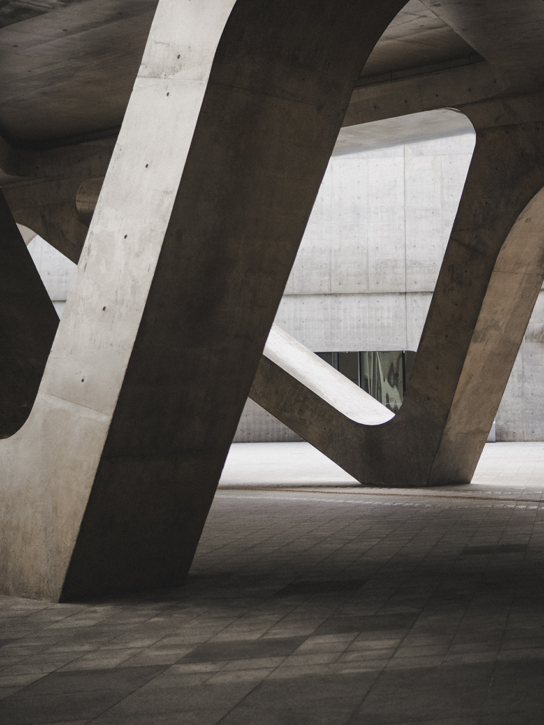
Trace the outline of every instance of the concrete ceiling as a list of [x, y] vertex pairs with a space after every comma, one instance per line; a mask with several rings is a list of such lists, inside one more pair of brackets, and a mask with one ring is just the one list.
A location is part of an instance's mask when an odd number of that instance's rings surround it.
[[396, 17], [385, 32], [366, 63], [361, 76], [361, 85], [399, 78], [421, 73], [427, 69], [434, 70], [477, 62], [483, 60], [472, 47], [418, 0], [411, 0]]
[[[142, 54], [157, 0], [0, 0], [0, 86], [2, 90], [0, 113], [0, 134], [14, 144], [45, 143], [62, 143], [68, 139], [113, 133], [120, 125]], [[361, 77], [361, 85], [419, 74], [445, 67], [472, 63], [481, 59], [472, 47], [418, 0], [411, 0], [391, 24], [368, 60]]]

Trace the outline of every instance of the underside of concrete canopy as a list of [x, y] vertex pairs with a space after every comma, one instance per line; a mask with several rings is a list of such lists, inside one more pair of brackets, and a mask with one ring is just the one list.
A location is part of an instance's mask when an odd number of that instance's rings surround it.
[[[183, 583], [191, 562], [249, 389], [253, 398], [364, 483], [421, 486], [470, 481], [505, 386], [544, 276], [544, 61], [544, 6], [541, 1], [403, 0], [306, 0], [296, 4], [282, 0], [110, 0], [31, 4], [10, 2], [0, 5], [0, 150], [2, 286], [0, 319], [10, 334], [0, 361], [6, 403], [0, 415], [4, 438], [0, 443], [0, 579], [3, 593], [57, 600]], [[370, 399], [354, 392], [281, 331], [269, 332], [327, 164], [338, 140], [337, 152], [471, 127], [476, 133], [476, 147], [405, 399], [393, 419]], [[80, 265], [60, 326], [15, 224], [31, 228]]]

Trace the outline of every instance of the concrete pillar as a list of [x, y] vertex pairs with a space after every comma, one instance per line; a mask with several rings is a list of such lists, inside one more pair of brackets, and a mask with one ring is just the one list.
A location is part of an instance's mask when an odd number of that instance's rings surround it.
[[393, 420], [371, 426], [344, 414], [306, 383], [304, 373], [307, 363], [289, 371], [282, 361], [278, 345], [271, 355], [266, 350], [252, 388], [251, 397], [363, 483], [392, 486], [419, 486], [470, 482], [493, 420], [544, 277], [544, 211], [541, 190], [544, 186], [544, 131], [541, 120], [544, 109], [544, 96], [540, 92], [472, 104], [460, 108], [474, 124], [477, 137], [475, 151], [430, 308], [403, 405]]
[[0, 580], [3, 593], [54, 599], [67, 599], [182, 583], [190, 565], [241, 412], [353, 88], [366, 57], [405, 0], [314, 0], [300, 4], [285, 0], [160, 0], [142, 63], [79, 263], [78, 270], [30, 418], [24, 428], [0, 445], [3, 484], [0, 494]]

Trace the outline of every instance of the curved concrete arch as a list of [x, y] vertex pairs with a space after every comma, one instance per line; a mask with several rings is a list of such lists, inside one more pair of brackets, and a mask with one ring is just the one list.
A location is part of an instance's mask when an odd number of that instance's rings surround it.
[[[406, 487], [469, 482], [488, 434], [542, 282], [542, 269], [538, 258], [541, 240], [538, 215], [540, 191], [544, 185], [544, 132], [540, 120], [544, 102], [542, 94], [534, 93], [502, 100], [484, 101], [459, 108], [471, 120], [476, 132], [476, 146], [403, 404], [394, 418], [379, 426], [366, 426], [352, 422], [266, 356], [266, 350], [250, 394], [253, 399], [363, 483]], [[514, 270], [525, 264], [525, 254], [530, 258], [522, 286], [518, 272], [508, 279], [505, 269], [507, 259]], [[481, 361], [487, 359], [482, 340], [494, 350], [491, 380]], [[523, 214], [532, 208], [533, 222], [528, 225]], [[498, 297], [504, 302], [500, 307], [492, 306]]]
[[406, 0], [315, 0], [303, 3], [263, 0], [161, 0], [127, 111], [79, 263], [78, 270], [30, 418], [18, 432], [0, 445], [2, 476], [0, 527], [0, 580], [4, 593], [56, 599], [182, 583], [191, 563], [232, 437], [278, 304], [361, 66], [383, 31]]

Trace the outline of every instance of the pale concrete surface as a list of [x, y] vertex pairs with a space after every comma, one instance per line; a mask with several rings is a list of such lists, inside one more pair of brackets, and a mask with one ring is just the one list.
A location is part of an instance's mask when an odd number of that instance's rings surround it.
[[58, 315], [62, 317], [67, 298], [78, 266], [38, 235], [34, 236], [27, 244], [27, 247], [56, 310]]
[[[53, 604], [0, 596], [0, 722], [4, 725], [86, 724], [107, 725], [500, 725], [540, 725], [544, 717], [544, 647], [541, 573], [544, 565], [544, 479], [534, 480], [544, 469], [544, 447], [539, 444], [499, 444], [487, 445], [478, 474], [492, 478], [469, 491], [365, 492], [345, 481], [331, 489], [332, 478], [323, 471], [330, 461], [310, 455], [307, 447], [289, 444], [293, 453], [287, 466], [285, 446], [266, 444], [277, 458], [277, 483], [301, 483], [299, 475], [286, 480], [286, 470], [300, 458], [318, 492], [300, 486], [299, 490], [218, 490], [187, 584], [181, 589], [76, 604]], [[256, 460], [266, 447], [253, 444], [255, 470], [264, 473]], [[232, 448], [248, 452], [247, 445]]]
[[273, 325], [268, 337], [263, 355], [269, 360], [291, 375], [297, 377], [304, 385], [343, 415], [356, 422], [374, 426], [386, 423], [394, 417], [394, 413], [385, 406], [352, 382], [326, 362], [316, 355], [308, 355], [307, 348], [276, 325]]
[[357, 484], [356, 480], [310, 444], [305, 442], [265, 442], [261, 443], [232, 443], [220, 481], [220, 486], [233, 485], [259, 486], [264, 485], [300, 485]]
[[[307, 442], [279, 443], [236, 443], [231, 446], [220, 481], [220, 486], [251, 486], [296, 487], [300, 486], [321, 487], [330, 485], [356, 487], [363, 491], [371, 490], [383, 491], [361, 486], [356, 480]], [[518, 491], [525, 487], [544, 490], [544, 443], [490, 443], [486, 444], [471, 484], [446, 488], [458, 492], [466, 492], [478, 497], [482, 489], [474, 489], [474, 485], [488, 487], [510, 487]], [[445, 488], [433, 489], [432, 495], [439, 495]], [[425, 497], [430, 495], [428, 490], [423, 489]], [[415, 494], [414, 489], [409, 489], [411, 495]]]

